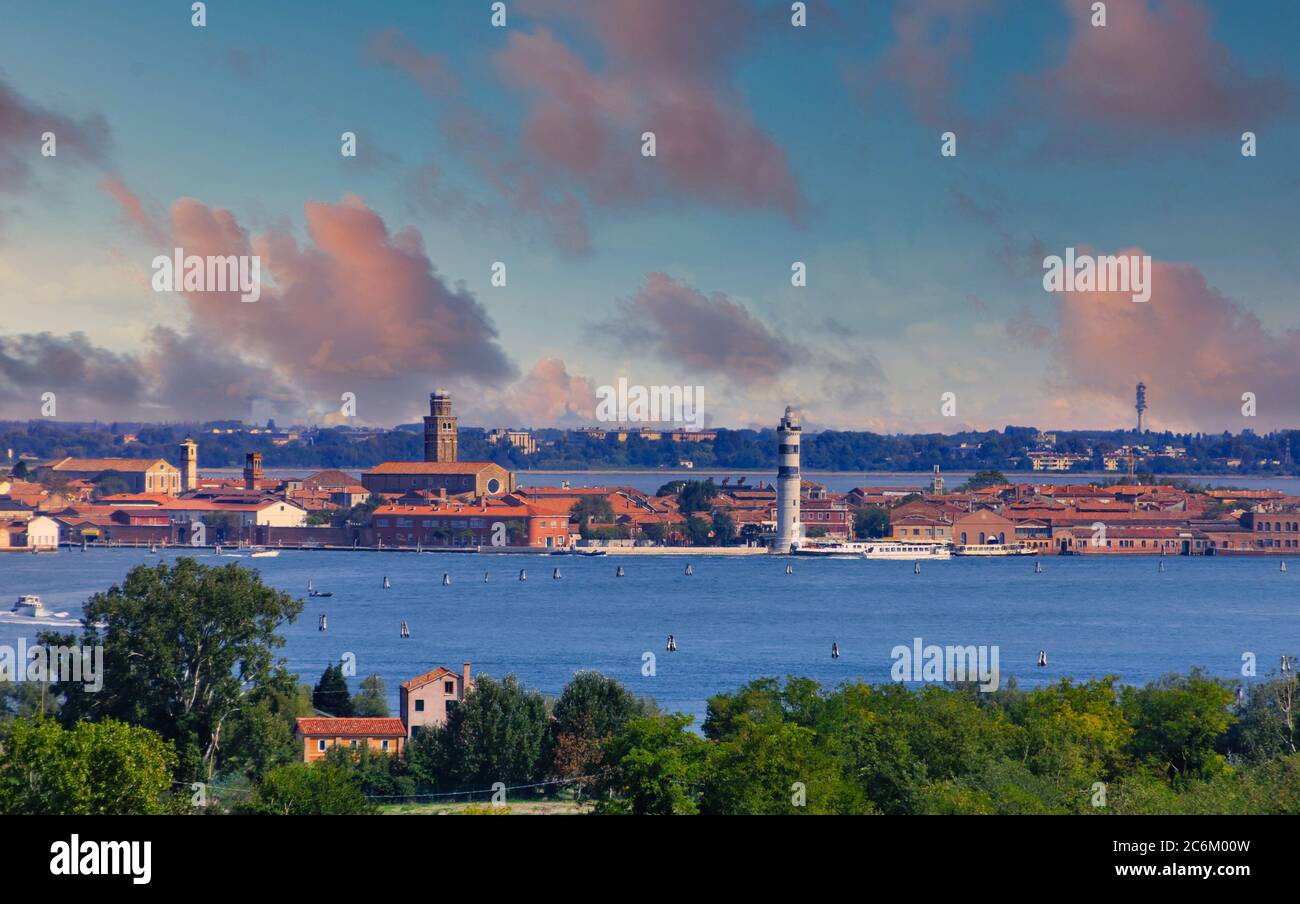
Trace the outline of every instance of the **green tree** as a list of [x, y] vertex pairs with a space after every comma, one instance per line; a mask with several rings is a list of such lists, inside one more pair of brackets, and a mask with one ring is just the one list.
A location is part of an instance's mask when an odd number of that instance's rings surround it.
[[711, 746], [701, 780], [700, 812], [704, 814], [770, 815], [775, 814], [850, 814], [874, 812], [859, 787], [847, 780], [838, 763], [823, 749], [818, 746], [816, 733], [813, 729], [783, 721], [755, 720], [743, 715], [728, 738]]
[[692, 515], [687, 518], [685, 527], [689, 545], [696, 546], [708, 545], [710, 540], [711, 526], [710, 522], [699, 516]]
[[6, 724], [0, 739], [0, 812], [9, 815], [143, 815], [163, 813], [172, 808], [168, 797], [176, 756], [171, 744], [149, 729], [127, 725], [111, 719], [98, 722], [83, 722], [66, 729], [50, 719], [20, 718]]
[[879, 506], [863, 506], [854, 509], [853, 515], [854, 519], [853, 524], [854, 536], [859, 539], [878, 538], [888, 536], [890, 529], [890, 522], [888, 510]]
[[726, 512], [716, 511], [712, 518], [712, 528], [715, 543], [720, 546], [732, 545], [736, 538], [736, 526], [734, 520]]
[[968, 481], [958, 488], [958, 492], [974, 492], [992, 486], [1004, 485], [1010, 483], [1001, 471], [993, 469], [984, 469], [976, 472]]
[[[93, 694], [76, 682], [56, 686], [66, 699], [59, 716], [64, 723], [112, 718], [151, 729], [175, 744], [179, 758], [177, 778], [187, 781], [214, 775], [226, 723], [258, 698], [250, 692], [268, 686], [292, 687], [292, 680], [274, 654], [284, 641], [276, 631], [301, 613], [303, 602], [263, 584], [258, 573], [235, 565], [208, 568], [187, 557], [174, 562], [133, 568], [121, 585], [91, 597], [84, 608], [82, 645], [104, 647], [103, 687]], [[75, 638], [55, 636], [42, 639], [75, 644]]]
[[591, 783], [591, 778], [600, 768], [603, 743], [623, 729], [632, 717], [644, 713], [647, 707], [617, 681], [593, 671], [580, 671], [570, 680], [553, 707], [548, 748], [549, 774], [555, 778], [580, 780], [579, 789]]
[[622, 731], [605, 744], [603, 755], [605, 767], [595, 785], [596, 812], [606, 814], [659, 815], [684, 815], [698, 812], [696, 785], [700, 777], [706, 753], [706, 742], [686, 729], [694, 718], [682, 715], [636, 717], [631, 719]]
[[1129, 748], [1132, 755], [1167, 777], [1181, 781], [1210, 778], [1227, 768], [1226, 760], [1216, 749], [1218, 739], [1234, 720], [1228, 706], [1233, 696], [1228, 689], [1195, 670], [1187, 677], [1173, 676], [1142, 688], [1125, 687], [1121, 700], [1126, 717], [1134, 729]]
[[333, 664], [326, 667], [313, 691], [312, 702], [316, 709], [336, 717], [351, 717], [354, 713], [353, 703], [345, 676], [341, 664]]
[[574, 502], [570, 510], [570, 520], [577, 522], [583, 532], [591, 523], [608, 524], [614, 522], [614, 513], [612, 505], [608, 497], [594, 494], [584, 494]]
[[474, 689], [449, 715], [443, 731], [443, 743], [447, 745], [446, 770], [450, 779], [461, 784], [486, 787], [496, 782], [523, 784], [541, 779], [545, 766], [543, 755], [548, 723], [545, 701], [539, 693], [525, 689], [514, 675], [508, 675], [500, 682], [481, 674], [476, 680]]
[[241, 812], [258, 815], [369, 815], [378, 811], [367, 799], [362, 791], [360, 778], [352, 769], [335, 763], [322, 761], [313, 764], [293, 763], [275, 767], [268, 772], [246, 804], [241, 807]]
[[352, 700], [352, 714], [357, 717], [389, 717], [390, 712], [387, 700], [385, 684], [380, 676], [375, 673], [363, 679], [360, 684], [360, 691]]

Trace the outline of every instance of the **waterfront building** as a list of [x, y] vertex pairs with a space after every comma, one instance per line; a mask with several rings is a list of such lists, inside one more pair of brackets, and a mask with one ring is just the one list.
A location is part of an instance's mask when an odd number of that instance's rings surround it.
[[898, 517], [891, 516], [890, 523], [891, 539], [902, 542], [952, 543], [953, 537], [953, 524], [949, 517], [922, 511], [910, 511]]
[[440, 501], [434, 504], [404, 504], [399, 502], [381, 506], [372, 513], [370, 523], [374, 543], [390, 547], [484, 546], [524, 547], [552, 549], [569, 547], [571, 537], [569, 513], [570, 504], [562, 501], [523, 501], [510, 497], [506, 499], [481, 499], [471, 502]]
[[979, 509], [955, 519], [952, 527], [954, 542], [957, 546], [1003, 544], [1015, 541], [1015, 522], [1010, 519], [987, 509]]
[[799, 413], [791, 406], [787, 406], [777, 428], [778, 437], [777, 514], [776, 536], [772, 549], [774, 553], [787, 554], [802, 541], [800, 510], [801, 473], [800, 468], [800, 438], [802, 432]]

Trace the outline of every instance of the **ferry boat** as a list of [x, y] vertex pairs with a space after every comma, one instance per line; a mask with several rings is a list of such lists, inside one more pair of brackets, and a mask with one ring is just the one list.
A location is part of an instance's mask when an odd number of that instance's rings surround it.
[[45, 608], [39, 596], [31, 594], [25, 594], [20, 596], [10, 611], [15, 615], [30, 617], [43, 617], [49, 614]]
[[829, 558], [861, 558], [871, 543], [847, 542], [835, 542], [810, 544], [796, 547], [792, 550], [792, 554], [798, 556]]
[[912, 543], [900, 541], [882, 541], [873, 543], [861, 544], [865, 547], [861, 554], [868, 559], [903, 560], [937, 560], [950, 559], [952, 555], [951, 548], [944, 544], [928, 543]]
[[973, 544], [957, 545], [953, 551], [957, 556], [1010, 556], [1033, 555], [1034, 551], [1024, 544], [1018, 543], [1008, 544]]

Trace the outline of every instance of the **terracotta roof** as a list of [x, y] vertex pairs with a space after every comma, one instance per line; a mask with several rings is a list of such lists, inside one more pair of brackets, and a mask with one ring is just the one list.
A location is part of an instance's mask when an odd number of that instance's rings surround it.
[[58, 471], [102, 471], [113, 470], [121, 472], [145, 472], [159, 465], [171, 467], [163, 458], [147, 459], [104, 458], [92, 459], [70, 458], [71, 457], [51, 462], [43, 466]]
[[364, 472], [365, 475], [444, 474], [477, 474], [490, 467], [501, 467], [491, 462], [386, 462]]
[[460, 674], [444, 667], [439, 667], [401, 683], [399, 687], [408, 691], [414, 690], [445, 677], [460, 678]]
[[339, 718], [317, 717], [315, 718], [296, 718], [296, 725], [298, 732], [305, 736], [350, 737], [403, 737], [407, 734], [405, 726], [399, 718]]

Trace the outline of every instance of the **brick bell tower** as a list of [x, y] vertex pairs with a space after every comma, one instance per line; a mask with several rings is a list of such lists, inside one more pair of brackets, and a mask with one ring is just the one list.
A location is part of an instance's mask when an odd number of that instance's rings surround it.
[[450, 394], [447, 390], [437, 389], [430, 395], [430, 415], [424, 418], [424, 461], [429, 462], [456, 462], [458, 454], [458, 441], [457, 418], [453, 415]]

